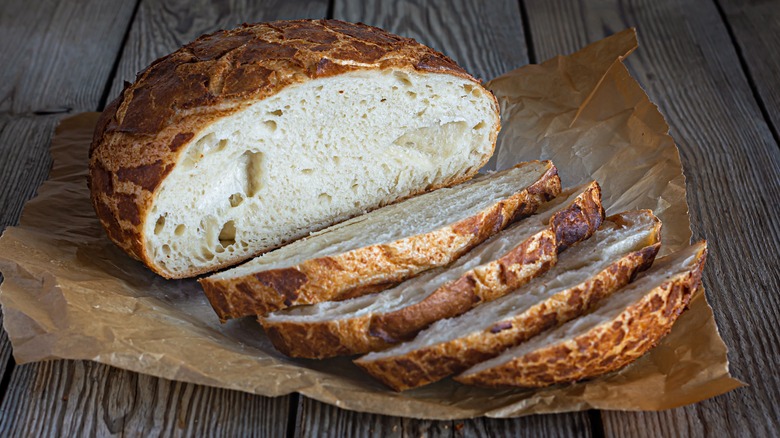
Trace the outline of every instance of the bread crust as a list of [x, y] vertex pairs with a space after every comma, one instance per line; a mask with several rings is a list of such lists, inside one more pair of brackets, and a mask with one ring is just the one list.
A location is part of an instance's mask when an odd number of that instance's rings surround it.
[[[98, 122], [90, 149], [89, 184], [94, 209], [110, 239], [134, 258], [141, 261], [158, 274], [168, 278], [183, 278], [235, 264], [253, 255], [220, 264], [175, 274], [154, 263], [145, 242], [144, 229], [157, 189], [179, 160], [181, 154], [198, 134], [209, 125], [295, 84], [358, 70], [402, 69], [424, 73], [452, 75], [472, 81], [492, 100], [496, 111], [495, 128], [490, 137], [494, 147], [499, 127], [497, 100], [481, 84], [447, 57], [411, 39], [394, 35], [375, 27], [332, 20], [296, 20], [247, 25], [202, 36], [171, 54], [157, 60], [139, 74], [133, 84], [126, 83], [123, 92], [105, 108]], [[409, 196], [470, 179], [481, 165], [464, 175], [456, 175], [434, 187], [422, 187]], [[484, 157], [482, 166], [489, 160], [489, 154]], [[257, 253], [273, 249], [261, 248]]]
[[641, 300], [629, 306], [607, 326], [600, 324], [589, 331], [567, 342], [555, 344], [516, 358], [499, 366], [466, 375], [462, 374], [454, 378], [460, 383], [493, 387], [508, 386], [531, 387], [542, 387], [557, 383], [570, 382], [600, 375], [623, 367], [634, 361], [656, 345], [667, 334], [678, 317], [687, 307], [693, 294], [699, 286], [707, 252], [706, 242], [698, 242], [696, 252], [697, 261], [694, 267], [685, 273], [681, 273], [648, 292]]
[[[420, 302], [390, 313], [375, 315], [370, 314], [350, 319], [306, 322], [302, 321], [275, 321], [259, 318], [274, 346], [286, 355], [294, 357], [317, 358], [359, 354], [383, 349], [392, 344], [413, 337], [416, 333], [437, 320], [462, 314], [482, 302], [495, 299], [524, 284], [534, 277], [548, 270], [557, 260], [558, 252], [578, 239], [585, 240], [601, 225], [604, 213], [601, 204], [600, 187], [594, 182], [573, 201], [570, 206], [552, 217], [548, 227], [537, 233], [500, 258], [468, 272], [458, 279], [444, 285]], [[559, 239], [563, 239], [567, 245], [562, 245]]]
[[424, 234], [417, 235], [382, 244], [377, 244], [330, 256], [307, 260], [293, 267], [263, 271], [240, 277], [223, 279], [207, 278], [199, 280], [214, 309], [221, 320], [250, 315], [261, 315], [291, 306], [351, 298], [384, 289], [425, 270], [447, 264], [516, 220], [534, 213], [538, 206], [556, 196], [561, 191], [557, 168], [549, 162], [544, 162], [548, 167], [542, 177], [524, 190], [498, 202], [472, 216], [455, 223]]
[[[575, 287], [563, 290], [521, 313], [500, 320], [484, 330], [476, 332], [448, 341], [411, 351], [405, 354], [372, 360], [367, 360], [363, 357], [356, 360], [356, 364], [394, 390], [401, 391], [432, 383], [453, 374], [461, 372], [478, 363], [496, 356], [506, 349], [519, 344], [543, 331], [568, 321], [586, 312], [592, 305], [630, 282], [636, 274], [650, 267], [660, 247], [660, 222], [653, 216], [656, 222], [655, 233], [644, 242], [644, 248], [627, 254], [584, 282]], [[652, 215], [648, 210], [644, 213]]]

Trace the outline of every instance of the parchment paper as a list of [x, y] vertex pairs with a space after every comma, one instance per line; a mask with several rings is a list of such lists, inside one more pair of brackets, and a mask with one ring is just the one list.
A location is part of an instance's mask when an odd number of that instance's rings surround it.
[[[649, 410], [669, 408], [702, 400], [738, 387], [741, 383], [729, 377], [726, 351], [703, 293], [698, 293], [671, 333], [657, 348], [624, 370], [591, 381], [539, 390], [494, 390], [462, 386], [449, 380], [400, 394], [388, 390], [361, 372], [347, 359], [317, 361], [288, 359], [274, 350], [260, 327], [251, 317], [221, 325], [195, 281], [168, 281], [156, 276], [109, 242], [91, 208], [86, 183], [88, 148], [97, 114], [87, 113], [65, 119], [58, 128], [51, 149], [55, 166], [36, 197], [26, 204], [19, 227], [9, 227], [0, 240], [0, 268], [5, 278], [0, 297], [4, 313], [4, 325], [12, 343], [17, 363], [59, 358], [91, 360], [155, 376], [273, 396], [295, 392], [347, 409], [392, 415], [434, 419], [451, 419], [481, 416], [501, 417], [588, 409]], [[684, 180], [678, 154], [664, 119], [620, 61], [637, 46], [635, 33], [629, 29], [572, 54], [515, 70], [489, 83], [502, 104], [503, 129], [494, 163], [500, 169], [526, 159], [550, 158], [558, 167], [565, 186], [596, 178], [602, 185], [609, 214], [629, 208], [652, 208], [664, 223], [664, 253], [684, 246], [690, 238]]]

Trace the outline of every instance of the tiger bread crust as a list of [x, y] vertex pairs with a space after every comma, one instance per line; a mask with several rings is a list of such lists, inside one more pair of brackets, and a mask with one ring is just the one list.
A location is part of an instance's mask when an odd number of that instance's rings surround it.
[[[496, 98], [475, 79], [446, 56], [419, 43], [375, 27], [336, 20], [295, 20], [253, 24], [207, 34], [152, 63], [105, 108], [97, 124], [90, 149], [89, 184], [94, 209], [110, 239], [153, 271], [167, 278], [184, 278], [230, 266], [339, 221], [404, 198], [471, 179], [492, 154], [500, 124]], [[328, 96], [342, 96], [331, 107], [343, 108], [359, 120], [374, 108], [376, 115], [408, 97], [411, 103], [425, 105], [428, 98], [439, 101], [414, 109], [402, 107], [421, 124], [398, 132], [397, 142], [356, 148], [339, 157], [317, 158], [309, 142], [289, 139], [273, 143], [282, 145], [272, 151], [257, 145], [289, 131], [307, 133], [323, 126], [332, 127], [317, 145], [333, 150], [348, 122], [333, 123], [333, 116], [321, 125], [311, 121]], [[373, 183], [370, 177], [358, 177], [354, 182], [345, 179], [344, 170], [376, 150], [392, 147], [403, 152], [408, 144], [414, 144], [412, 155], [430, 153], [436, 164], [427, 175], [422, 169], [405, 186], [387, 176], [362, 197], [328, 208], [346, 196], [328, 198], [328, 191], [337, 188], [313, 184], [304, 173], [330, 172], [328, 178], [347, 189]], [[277, 195], [290, 197], [291, 181], [298, 190], [312, 187], [302, 205], [316, 204], [319, 188], [324, 190], [323, 212], [310, 217], [286, 207], [246, 209], [248, 204]], [[236, 226], [250, 214], [228, 219], [230, 208], [240, 208], [260, 214], [269, 209], [296, 225], [259, 235], [272, 221], [245, 220], [260, 225], [254, 228]], [[221, 174], [195, 185], [207, 160], [240, 148], [235, 157], [218, 167]], [[458, 146], [451, 156], [437, 155], [439, 143], [424, 142], [429, 131]], [[239, 179], [229, 172], [247, 167], [246, 187], [234, 187], [225, 197], [215, 189]], [[209, 244], [182, 264], [176, 250], [200, 239]], [[163, 193], [171, 192], [172, 206], [189, 211], [181, 217], [193, 219], [191, 224], [170, 216], [179, 213], [159, 207]], [[457, 98], [474, 117], [460, 111], [454, 119], [440, 115]], [[410, 120], [383, 116], [370, 126], [398, 127]], [[273, 166], [273, 156], [282, 154], [296, 145], [295, 161]], [[364, 171], [379, 176], [388, 157], [381, 154]], [[257, 117], [241, 118], [277, 97], [282, 101], [278, 108], [258, 109]], [[285, 100], [278, 96], [311, 89], [316, 95]], [[167, 247], [155, 239], [158, 230], [172, 238]], [[392, 168], [402, 173], [415, 167], [409, 160]], [[380, 138], [372, 129], [363, 129], [367, 140]], [[292, 113], [306, 115], [285, 125]], [[433, 84], [436, 91], [425, 95], [425, 87]], [[188, 162], [195, 160], [195, 172], [190, 172]], [[458, 140], [471, 136], [475, 141]], [[186, 199], [178, 195], [191, 192]]]
[[532, 337], [541, 332], [578, 316], [585, 312], [597, 302], [628, 283], [639, 272], [648, 268], [652, 263], [660, 246], [660, 221], [648, 210], [621, 213], [608, 217], [601, 227], [592, 237], [561, 254], [557, 264], [547, 272], [503, 297], [478, 307], [456, 318], [438, 321], [422, 332], [412, 341], [356, 359], [355, 363], [394, 390], [401, 391], [425, 385], [462, 371]]
[[500, 356], [477, 365], [455, 377], [456, 381], [466, 384], [494, 387], [510, 386], [521, 387], [544, 387], [552, 384], [570, 382], [593, 377], [622, 368], [640, 357], [657, 344], [670, 330], [674, 323], [687, 306], [699, 286], [707, 252], [706, 242], [702, 242], [657, 260], [652, 268], [644, 273], [641, 278], [604, 300], [590, 313], [507, 351]]
[[479, 177], [455, 187], [441, 189], [391, 205], [330, 228], [255, 259], [239, 267], [199, 280], [214, 309], [222, 320], [251, 315], [261, 315], [287, 307], [355, 297], [384, 289], [428, 269], [447, 265], [512, 222], [535, 212], [538, 206], [559, 194], [561, 189], [557, 170], [550, 161], [520, 163], [513, 168]]
[[472, 250], [453, 265], [428, 272], [383, 292], [350, 300], [306, 306], [273, 313], [259, 319], [272, 342], [282, 353], [294, 357], [319, 358], [358, 354], [380, 349], [413, 336], [420, 330], [439, 319], [456, 316], [482, 303], [496, 299], [547, 270], [556, 263], [559, 252], [581, 240], [587, 239], [600, 225], [603, 219], [599, 184], [593, 183], [567, 190], [554, 200], [541, 207], [538, 213], [515, 224]]

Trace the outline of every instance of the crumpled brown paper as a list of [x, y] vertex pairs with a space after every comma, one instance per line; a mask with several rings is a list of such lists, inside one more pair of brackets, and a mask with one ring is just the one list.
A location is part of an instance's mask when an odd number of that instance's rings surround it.
[[[0, 267], [5, 278], [1, 298], [5, 324], [18, 363], [60, 358], [91, 360], [155, 376], [273, 396], [296, 392], [351, 410], [430, 419], [451, 419], [481, 416], [502, 417], [593, 408], [628, 410], [665, 409], [702, 400], [738, 387], [740, 383], [729, 376], [725, 345], [719, 337], [710, 307], [700, 292], [669, 334], [658, 347], [625, 370], [586, 382], [537, 390], [498, 390], [467, 387], [448, 380], [404, 393], [392, 392], [359, 371], [348, 359], [315, 361], [288, 359], [274, 350], [258, 324], [251, 317], [220, 324], [194, 280], [167, 281], [153, 274], [109, 242], [93, 212], [86, 187], [87, 153], [97, 114], [91, 113], [68, 118], [60, 124], [52, 144], [54, 168], [36, 198], [27, 203], [19, 226], [7, 228], [0, 242]], [[664, 222], [665, 253], [686, 245], [690, 237], [684, 181], [678, 154], [664, 119], [620, 61], [636, 47], [636, 34], [629, 29], [568, 56], [557, 57], [539, 65], [528, 65], [496, 79], [489, 84], [501, 102], [503, 126], [499, 147], [492, 163], [501, 169], [523, 160], [543, 158], [554, 160], [566, 186], [596, 178], [602, 185], [609, 214], [631, 208], [652, 208]]]

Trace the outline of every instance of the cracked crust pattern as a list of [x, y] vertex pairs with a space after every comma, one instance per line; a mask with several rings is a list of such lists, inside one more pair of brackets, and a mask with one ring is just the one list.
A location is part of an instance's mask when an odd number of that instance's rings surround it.
[[476, 373], [462, 374], [454, 378], [460, 383], [494, 387], [510, 386], [529, 387], [542, 387], [558, 383], [571, 382], [596, 376], [622, 368], [640, 357], [657, 344], [670, 331], [673, 324], [687, 307], [693, 294], [699, 286], [706, 257], [706, 242], [699, 242], [694, 249], [696, 261], [692, 268], [676, 275], [644, 294], [641, 299], [631, 304], [613, 319], [598, 325], [585, 333], [568, 340], [543, 347], [497, 366]]

